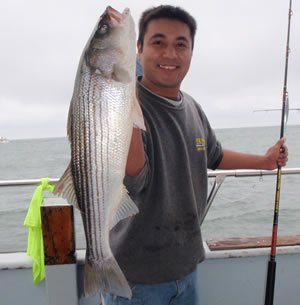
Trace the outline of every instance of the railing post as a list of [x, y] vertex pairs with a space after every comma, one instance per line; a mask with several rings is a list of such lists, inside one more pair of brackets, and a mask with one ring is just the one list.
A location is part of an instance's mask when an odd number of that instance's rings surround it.
[[[56, 305], [60, 304], [67, 305], [71, 305], [78, 304], [77, 275], [76, 260], [75, 251], [76, 253], [75, 240], [74, 225], [73, 206], [66, 204], [62, 204], [52, 205], [54, 204], [49, 205], [46, 198], [42, 207], [41, 205], [41, 213], [43, 237], [44, 242], [45, 262], [46, 283], [47, 301], [47, 305]], [[55, 199], [58, 201], [62, 199]]]

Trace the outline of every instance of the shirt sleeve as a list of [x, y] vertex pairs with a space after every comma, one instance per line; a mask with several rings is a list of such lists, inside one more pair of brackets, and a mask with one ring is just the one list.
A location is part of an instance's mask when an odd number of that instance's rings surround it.
[[136, 176], [132, 176], [126, 175], [124, 181], [124, 183], [130, 195], [131, 194], [136, 194], [141, 192], [145, 186], [147, 181], [148, 171], [148, 166], [147, 161], [140, 173]]
[[214, 144], [212, 149], [209, 149], [208, 162], [208, 168], [214, 170], [218, 168], [220, 163], [221, 163], [223, 156], [223, 150], [221, 145], [219, 141], [217, 139]]
[[206, 131], [207, 143], [207, 168], [213, 170], [217, 169], [223, 157], [223, 149], [221, 144], [216, 137], [216, 135], [210, 124], [208, 119], [203, 111], [200, 106], [200, 108], [202, 113], [202, 120], [203, 120]]

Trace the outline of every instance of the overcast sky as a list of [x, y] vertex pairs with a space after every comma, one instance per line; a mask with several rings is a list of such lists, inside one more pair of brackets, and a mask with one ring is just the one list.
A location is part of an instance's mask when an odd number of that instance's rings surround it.
[[[79, 58], [86, 42], [97, 20], [108, 4], [120, 11], [129, 6], [136, 24], [142, 11], [154, 5], [165, 4], [178, 5], [190, 12], [197, 20], [198, 26], [192, 63], [190, 70], [182, 85], [182, 90], [188, 92], [201, 104], [214, 128], [280, 125], [280, 112], [252, 112], [258, 109], [281, 108], [283, 85], [289, 0], [216, 0], [212, 1], [192, 0], [169, 1], [141, 0], [114, 1], [79, 0], [7, 0], [0, 3], [0, 53], [0, 136], [11, 138], [32, 138], [66, 136], [67, 115]], [[291, 108], [300, 108], [300, 1], [294, 1], [291, 27], [288, 87]], [[300, 124], [300, 111], [290, 111], [288, 124]]]

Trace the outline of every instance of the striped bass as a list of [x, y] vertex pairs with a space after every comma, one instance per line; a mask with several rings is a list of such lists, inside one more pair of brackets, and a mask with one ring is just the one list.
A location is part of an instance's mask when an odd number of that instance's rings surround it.
[[132, 293], [125, 277], [113, 255], [110, 247], [109, 234], [112, 227], [121, 220], [137, 213], [138, 209], [129, 196], [123, 182], [125, 174], [126, 163], [134, 124], [145, 129], [141, 110], [136, 98], [135, 72], [136, 62], [136, 40], [134, 23], [128, 8], [122, 14], [112, 8], [108, 7], [100, 18], [82, 54], [77, 72], [72, 100], [70, 104], [67, 129], [71, 148], [71, 163], [57, 184], [54, 193], [61, 196], [79, 208], [82, 217], [86, 239], [86, 257], [84, 283], [86, 296], [95, 292], [105, 293], [107, 292], [131, 299]]

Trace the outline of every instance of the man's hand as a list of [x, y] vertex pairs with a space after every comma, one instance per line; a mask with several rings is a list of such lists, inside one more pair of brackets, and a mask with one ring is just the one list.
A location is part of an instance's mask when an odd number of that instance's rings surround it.
[[256, 169], [271, 170], [275, 169], [279, 166], [285, 166], [288, 160], [288, 148], [284, 145], [285, 141], [285, 138], [281, 138], [276, 144], [269, 148], [265, 155], [256, 155], [241, 153], [225, 149], [224, 150], [224, 154], [221, 162], [218, 169]]
[[267, 162], [266, 160], [266, 165], [267, 169], [275, 169], [279, 166], [283, 167], [284, 166], [285, 166], [288, 160], [288, 149], [286, 145], [284, 144], [286, 140], [284, 136], [282, 139], [278, 140], [276, 144], [269, 148], [265, 155]]

